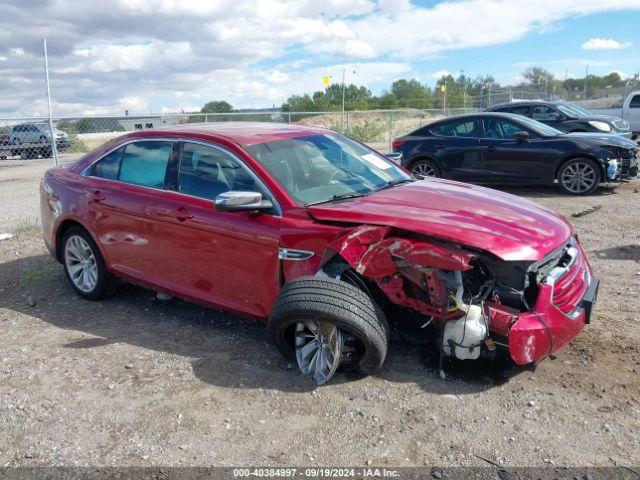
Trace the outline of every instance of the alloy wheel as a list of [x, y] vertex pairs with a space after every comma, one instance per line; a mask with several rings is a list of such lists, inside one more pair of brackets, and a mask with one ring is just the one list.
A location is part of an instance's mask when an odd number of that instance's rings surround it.
[[593, 188], [597, 178], [597, 173], [592, 165], [580, 162], [576, 162], [570, 164], [564, 169], [560, 180], [565, 188], [570, 192], [578, 194], [586, 192]]
[[303, 375], [311, 375], [319, 386], [326, 383], [335, 373], [340, 363], [344, 343], [343, 332], [332, 323], [324, 321], [307, 320], [296, 324], [295, 343], [296, 358], [300, 370]]
[[96, 287], [98, 279], [98, 268], [95, 256], [90, 246], [86, 240], [77, 234], [69, 237], [65, 246], [65, 265], [69, 274], [69, 277], [75, 286], [81, 291], [85, 293], [92, 292]]
[[415, 165], [412, 169], [412, 173], [425, 177], [437, 177], [435, 169], [431, 164], [427, 163], [422, 163], [422, 162]]

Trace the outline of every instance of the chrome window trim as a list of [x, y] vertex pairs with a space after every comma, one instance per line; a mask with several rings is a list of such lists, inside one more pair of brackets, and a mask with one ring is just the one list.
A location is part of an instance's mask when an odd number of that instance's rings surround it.
[[[172, 138], [161, 137], [157, 138], [145, 138], [131, 139], [122, 143], [108, 151], [92, 162], [80, 171], [79, 175], [93, 178], [97, 178], [118, 184], [130, 185], [155, 191], [165, 192], [169, 192], [200, 200], [216, 202], [213, 200], [188, 194], [175, 190], [161, 189], [140, 185], [89, 175], [89, 170], [98, 162], [113, 152], [130, 144], [147, 141], [165, 141], [174, 144], [177, 142], [198, 144], [216, 149], [228, 155], [236, 161], [256, 182], [266, 193], [273, 203], [276, 212], [275, 216], [282, 217], [283, 215], [282, 208], [271, 191], [266, 186], [262, 180], [236, 155], [229, 150], [221, 146], [206, 141], [183, 138]], [[178, 159], [178, 176], [179, 174], [179, 163], [180, 159]]]

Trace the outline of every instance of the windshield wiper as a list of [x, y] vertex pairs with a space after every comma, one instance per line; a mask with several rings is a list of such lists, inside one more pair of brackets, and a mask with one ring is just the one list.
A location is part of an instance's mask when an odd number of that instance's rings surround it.
[[402, 179], [389, 181], [384, 185], [376, 190], [377, 191], [378, 191], [396, 186], [403, 183], [412, 182], [416, 180], [409, 178], [405, 178], [407, 179]]
[[366, 193], [353, 193], [337, 194], [328, 199], [312, 202], [305, 204], [305, 207], [321, 204], [328, 203], [335, 201], [361, 197], [368, 195], [370, 192]]

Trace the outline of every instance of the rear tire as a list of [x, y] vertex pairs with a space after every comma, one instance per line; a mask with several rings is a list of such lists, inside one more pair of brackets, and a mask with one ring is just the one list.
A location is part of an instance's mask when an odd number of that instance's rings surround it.
[[65, 231], [62, 241], [62, 261], [67, 278], [73, 289], [82, 297], [92, 300], [99, 300], [112, 294], [115, 286], [115, 280], [107, 270], [106, 265], [98, 247], [87, 231], [80, 227], [74, 226]]
[[560, 167], [557, 178], [560, 188], [566, 193], [573, 195], [587, 195], [592, 193], [598, 186], [602, 179], [601, 167], [593, 160], [586, 158], [576, 158], [568, 161]]
[[423, 177], [429, 177], [438, 178], [442, 176], [441, 171], [437, 164], [434, 161], [426, 159], [421, 159], [412, 163], [410, 169], [413, 174], [419, 175]]
[[[268, 324], [268, 330], [274, 344], [285, 357], [297, 361], [303, 374], [309, 373], [307, 364], [301, 364], [300, 353], [302, 349], [297, 336], [304, 333], [308, 339], [314, 328], [305, 333], [300, 326], [319, 324], [326, 327], [335, 326], [344, 340], [344, 347], [340, 353], [339, 362], [355, 368], [363, 373], [372, 373], [382, 365], [386, 357], [388, 347], [389, 327], [384, 314], [367, 294], [355, 286], [333, 278], [311, 277], [299, 277], [285, 284], [281, 290], [270, 316]], [[316, 380], [318, 384], [327, 383], [339, 365], [335, 365], [332, 371], [321, 377], [322, 381]]]

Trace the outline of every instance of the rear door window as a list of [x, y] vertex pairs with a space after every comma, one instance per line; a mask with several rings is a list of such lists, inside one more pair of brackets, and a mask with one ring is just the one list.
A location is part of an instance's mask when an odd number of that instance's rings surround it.
[[94, 176], [111, 180], [117, 180], [119, 172], [121, 155], [123, 149], [119, 148], [108, 154], [93, 165], [91, 175]]
[[122, 156], [119, 177], [120, 181], [132, 184], [156, 188], [163, 188], [165, 176], [173, 146], [172, 142], [164, 141], [145, 141], [143, 142], [136, 142], [126, 145]]
[[635, 95], [631, 100], [629, 106], [631, 108], [640, 108], [640, 95]]
[[155, 188], [164, 188], [165, 177], [174, 142], [155, 141], [142, 141], [130, 143], [109, 153], [94, 164], [89, 171], [89, 175], [112, 180], [117, 180], [131, 184]]
[[527, 116], [529, 115], [529, 110], [530, 110], [529, 106], [523, 106], [512, 107], [509, 113]]
[[431, 128], [431, 131], [436, 135], [442, 136], [463, 137], [479, 137], [479, 130], [477, 121], [472, 119], [466, 119], [462, 120], [454, 121], [444, 123]]

